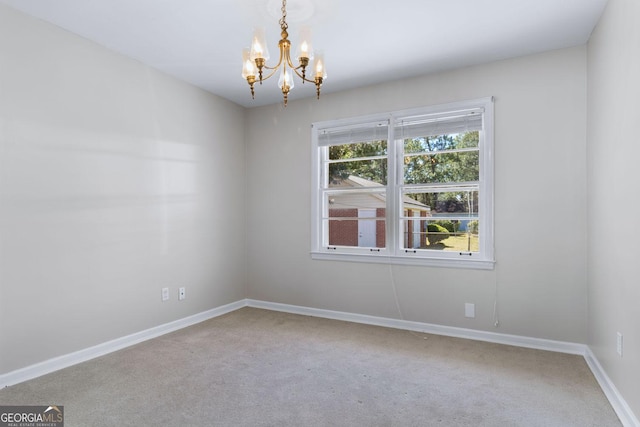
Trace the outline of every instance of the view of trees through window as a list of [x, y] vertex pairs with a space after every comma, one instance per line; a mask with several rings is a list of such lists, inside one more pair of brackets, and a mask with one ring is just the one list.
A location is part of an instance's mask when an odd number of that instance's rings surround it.
[[[443, 135], [406, 139], [404, 143], [404, 184], [421, 184], [478, 182], [479, 178], [479, 131], [474, 131], [452, 135]], [[425, 192], [409, 196], [431, 207], [432, 211], [438, 213], [451, 212], [474, 212], [469, 210], [473, 205], [477, 210], [477, 192], [475, 192], [476, 202], [468, 200], [468, 193], [462, 194], [458, 192]]]
[[[414, 200], [431, 210], [427, 217], [424, 212], [404, 210], [404, 247], [472, 252], [478, 250], [478, 186], [480, 169], [479, 162], [479, 131], [469, 131], [463, 133], [407, 138], [402, 141], [403, 171], [403, 196]], [[388, 172], [387, 141], [380, 140], [329, 146], [328, 157], [329, 187], [339, 186], [350, 177], [358, 177], [380, 185], [388, 185]], [[419, 220], [412, 216], [422, 216]]]
[[337, 145], [329, 147], [329, 160], [338, 162], [329, 164], [329, 176], [333, 182], [345, 179], [352, 175], [372, 181], [383, 185], [387, 184], [387, 140], [379, 140], [377, 141]]

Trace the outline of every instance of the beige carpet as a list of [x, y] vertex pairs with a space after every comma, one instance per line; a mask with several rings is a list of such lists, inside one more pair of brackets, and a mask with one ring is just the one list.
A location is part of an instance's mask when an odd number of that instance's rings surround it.
[[582, 357], [309, 317], [247, 308], [43, 377], [0, 390], [0, 404], [41, 405], [64, 405], [66, 426], [496, 426], [621, 426], [619, 421]]

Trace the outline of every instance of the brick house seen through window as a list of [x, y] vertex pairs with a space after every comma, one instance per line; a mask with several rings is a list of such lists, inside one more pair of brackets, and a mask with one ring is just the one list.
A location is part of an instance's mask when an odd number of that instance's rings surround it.
[[[329, 245], [344, 246], [382, 248], [386, 246], [386, 193], [368, 192], [333, 194], [329, 200]], [[409, 197], [404, 197], [403, 203], [404, 215], [419, 218], [425, 218], [407, 221], [404, 232], [405, 247], [414, 248], [424, 247], [426, 243], [426, 218], [432, 217], [430, 207]], [[335, 188], [353, 188], [372, 189], [384, 187], [382, 185], [369, 180], [351, 175], [347, 178], [333, 183]]]

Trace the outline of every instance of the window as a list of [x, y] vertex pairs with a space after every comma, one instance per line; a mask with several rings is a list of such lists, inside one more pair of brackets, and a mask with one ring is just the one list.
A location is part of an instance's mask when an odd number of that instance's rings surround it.
[[314, 123], [312, 129], [313, 152], [312, 169], [312, 255], [314, 259], [326, 259], [491, 269], [493, 263], [493, 98], [476, 100], [337, 121]]

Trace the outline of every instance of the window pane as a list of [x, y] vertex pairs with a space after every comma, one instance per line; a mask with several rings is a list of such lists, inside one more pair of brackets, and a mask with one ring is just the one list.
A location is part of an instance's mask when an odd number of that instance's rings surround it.
[[387, 181], [387, 142], [383, 140], [369, 142], [338, 145], [329, 147], [328, 176], [329, 187], [366, 187], [386, 185]]
[[371, 248], [385, 248], [385, 220], [337, 220], [331, 219], [328, 221], [329, 239], [328, 246], [370, 247]]
[[424, 249], [465, 252], [477, 252], [479, 243], [478, 228], [478, 190], [465, 190], [445, 192], [428, 191], [405, 193], [403, 198], [418, 202], [429, 208], [427, 212], [420, 212], [405, 202], [403, 211], [402, 228], [404, 235], [403, 240], [405, 249]]
[[[367, 210], [386, 209], [386, 193], [383, 188], [382, 192], [381, 190], [372, 191], [346, 191], [337, 193], [331, 192], [326, 192], [324, 202], [329, 210], [342, 210], [346, 209]], [[379, 216], [383, 217], [385, 216], [385, 212], [383, 210]]]
[[375, 141], [359, 143], [336, 145], [329, 147], [329, 160], [338, 160], [354, 158], [385, 156], [387, 155], [387, 144], [386, 140], [381, 140], [379, 141]]
[[403, 239], [404, 249], [409, 250], [419, 249], [455, 252], [478, 252], [479, 248], [478, 219], [446, 220], [433, 220], [432, 218], [410, 217], [402, 220]]
[[406, 184], [431, 183], [468, 182], [479, 180], [479, 151], [470, 151], [468, 152], [442, 153], [411, 155], [406, 155], [404, 159], [404, 179]]
[[333, 163], [329, 164], [329, 187], [374, 187], [386, 185], [387, 179], [387, 158], [381, 159]]
[[325, 224], [328, 228], [328, 241], [324, 244], [332, 246], [346, 246], [361, 247], [384, 248], [386, 243], [385, 231], [386, 195], [385, 191], [370, 191], [366, 192], [354, 191], [325, 194], [325, 204], [328, 217], [325, 218]]
[[[445, 192], [428, 192], [430, 191], [404, 193], [406, 198], [412, 199], [429, 207], [430, 212], [430, 216], [437, 218], [445, 218], [462, 219], [478, 216], [479, 196], [478, 190], [465, 190]], [[405, 211], [407, 207], [405, 201]]]
[[456, 134], [429, 136], [404, 139], [404, 152], [408, 154], [411, 153], [429, 153], [440, 152], [448, 150], [457, 150], [469, 148], [479, 148], [479, 131], [473, 131], [464, 133]]

